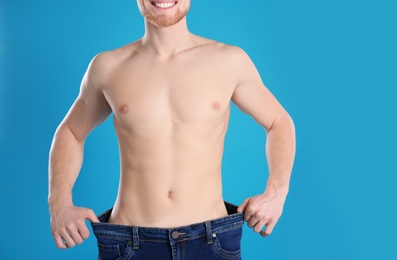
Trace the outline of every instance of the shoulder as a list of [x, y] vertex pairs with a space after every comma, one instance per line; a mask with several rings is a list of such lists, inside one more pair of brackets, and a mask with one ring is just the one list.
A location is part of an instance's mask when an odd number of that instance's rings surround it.
[[112, 74], [112, 72], [116, 70], [121, 64], [137, 51], [137, 44], [138, 43], [134, 42], [116, 49], [111, 50], [102, 52], [95, 55], [90, 62], [87, 69], [86, 76], [89, 79], [95, 80], [95, 81], [103, 83], [107, 81]]
[[252, 73], [256, 73], [256, 68], [253, 62], [247, 53], [240, 47], [232, 45], [228, 45], [224, 44], [222, 53], [223, 57], [224, 63], [228, 65], [230, 69], [234, 74], [236, 76], [246, 75], [250, 74], [248, 72]]
[[137, 42], [133, 42], [133, 43], [128, 44], [119, 48], [99, 53], [96, 55], [94, 57], [91, 61], [90, 66], [97, 70], [105, 69], [105, 70], [118, 65], [127, 59], [136, 52], [138, 48], [138, 44]]
[[250, 59], [247, 53], [240, 47], [233, 45], [222, 44], [222, 53], [228, 61], [229, 62], [233, 65], [241, 65], [249, 61], [250, 61]]
[[242, 61], [244, 63], [251, 60], [250, 59], [246, 52], [240, 47], [233, 45], [231, 45], [213, 40], [207, 39], [207, 44], [203, 45], [213, 57], [218, 57], [221, 61], [226, 63], [230, 65], [241, 65]]
[[214, 53], [212, 57], [218, 57], [214, 60], [217, 65], [222, 66], [223, 69], [226, 70], [231, 77], [236, 80], [237, 84], [236, 85], [240, 84], [241, 82], [250, 81], [258, 78], [258, 72], [254, 64], [248, 54], [240, 47], [234, 45], [230, 45], [218, 42], [215, 42], [213, 46]]
[[248, 55], [241, 47], [227, 44], [219, 42], [217, 42], [213, 45], [214, 51], [213, 57], [218, 57], [216, 60], [219, 65], [224, 69], [238, 81], [242, 81], [240, 80], [247, 75], [252, 75], [256, 70], [255, 66], [251, 59]]

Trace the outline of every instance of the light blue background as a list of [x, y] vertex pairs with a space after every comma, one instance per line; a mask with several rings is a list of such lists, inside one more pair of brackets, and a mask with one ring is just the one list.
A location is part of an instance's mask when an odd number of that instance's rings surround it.
[[[242, 47], [251, 57], [261, 74], [264, 82], [289, 112], [295, 121], [297, 132], [297, 152], [290, 191], [283, 215], [272, 235], [266, 240], [245, 227], [242, 245], [244, 259], [360, 259], [396, 259], [396, 216], [397, 155], [396, 120], [397, 54], [396, 50], [397, 10], [395, 1], [335, 0], [267, 1], [193, 0], [188, 22], [191, 31], [197, 34]], [[80, 81], [91, 58], [97, 53], [124, 45], [142, 36], [143, 23], [134, 0], [37, 1], [19, 0], [0, 0], [0, 202], [1, 208], [0, 259], [96, 259], [95, 239], [91, 237], [83, 245], [64, 251], [56, 249], [50, 233], [47, 203], [47, 167], [48, 153], [53, 133], [78, 93]], [[238, 204], [248, 197], [262, 192], [266, 184], [267, 168], [264, 153], [265, 133], [253, 120], [233, 107], [226, 143], [223, 168], [224, 180], [224, 198]], [[85, 162], [74, 190], [74, 204], [90, 207], [98, 214], [110, 207], [115, 199], [118, 181], [118, 148], [110, 119], [93, 132], [86, 142]]]

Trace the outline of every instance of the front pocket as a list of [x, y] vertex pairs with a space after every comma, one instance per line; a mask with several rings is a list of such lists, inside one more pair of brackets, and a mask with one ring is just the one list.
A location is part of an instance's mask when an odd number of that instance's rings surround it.
[[120, 257], [120, 249], [119, 245], [108, 245], [102, 244], [98, 242], [99, 258], [101, 260], [112, 260], [116, 259]]
[[98, 245], [99, 255], [98, 259], [101, 260], [119, 260], [128, 259], [130, 256], [132, 252], [132, 241], [119, 240], [111, 239], [101, 239], [101, 242], [98, 241]]
[[240, 259], [241, 253], [241, 245], [242, 231], [242, 227], [238, 228], [222, 232], [215, 232], [214, 241], [212, 247], [216, 254], [223, 258], [228, 259]]

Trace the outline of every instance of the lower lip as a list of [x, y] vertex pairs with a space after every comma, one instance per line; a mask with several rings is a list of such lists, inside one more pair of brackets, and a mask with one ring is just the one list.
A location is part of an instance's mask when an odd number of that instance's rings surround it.
[[153, 6], [158, 9], [163, 10], [171, 9], [171, 8], [175, 7], [178, 2], [175, 2], [175, 4], [169, 7], [164, 8], [156, 6], [153, 2], [151, 2], [152, 6]]

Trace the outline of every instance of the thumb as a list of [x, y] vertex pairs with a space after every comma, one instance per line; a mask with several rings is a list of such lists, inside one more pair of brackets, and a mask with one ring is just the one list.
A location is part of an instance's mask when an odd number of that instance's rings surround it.
[[237, 208], [237, 212], [240, 213], [244, 211], [248, 204], [250, 199], [248, 198], [246, 199], [245, 199], [243, 203]]
[[92, 222], [100, 222], [99, 220], [92, 209], [85, 209], [85, 218]]

